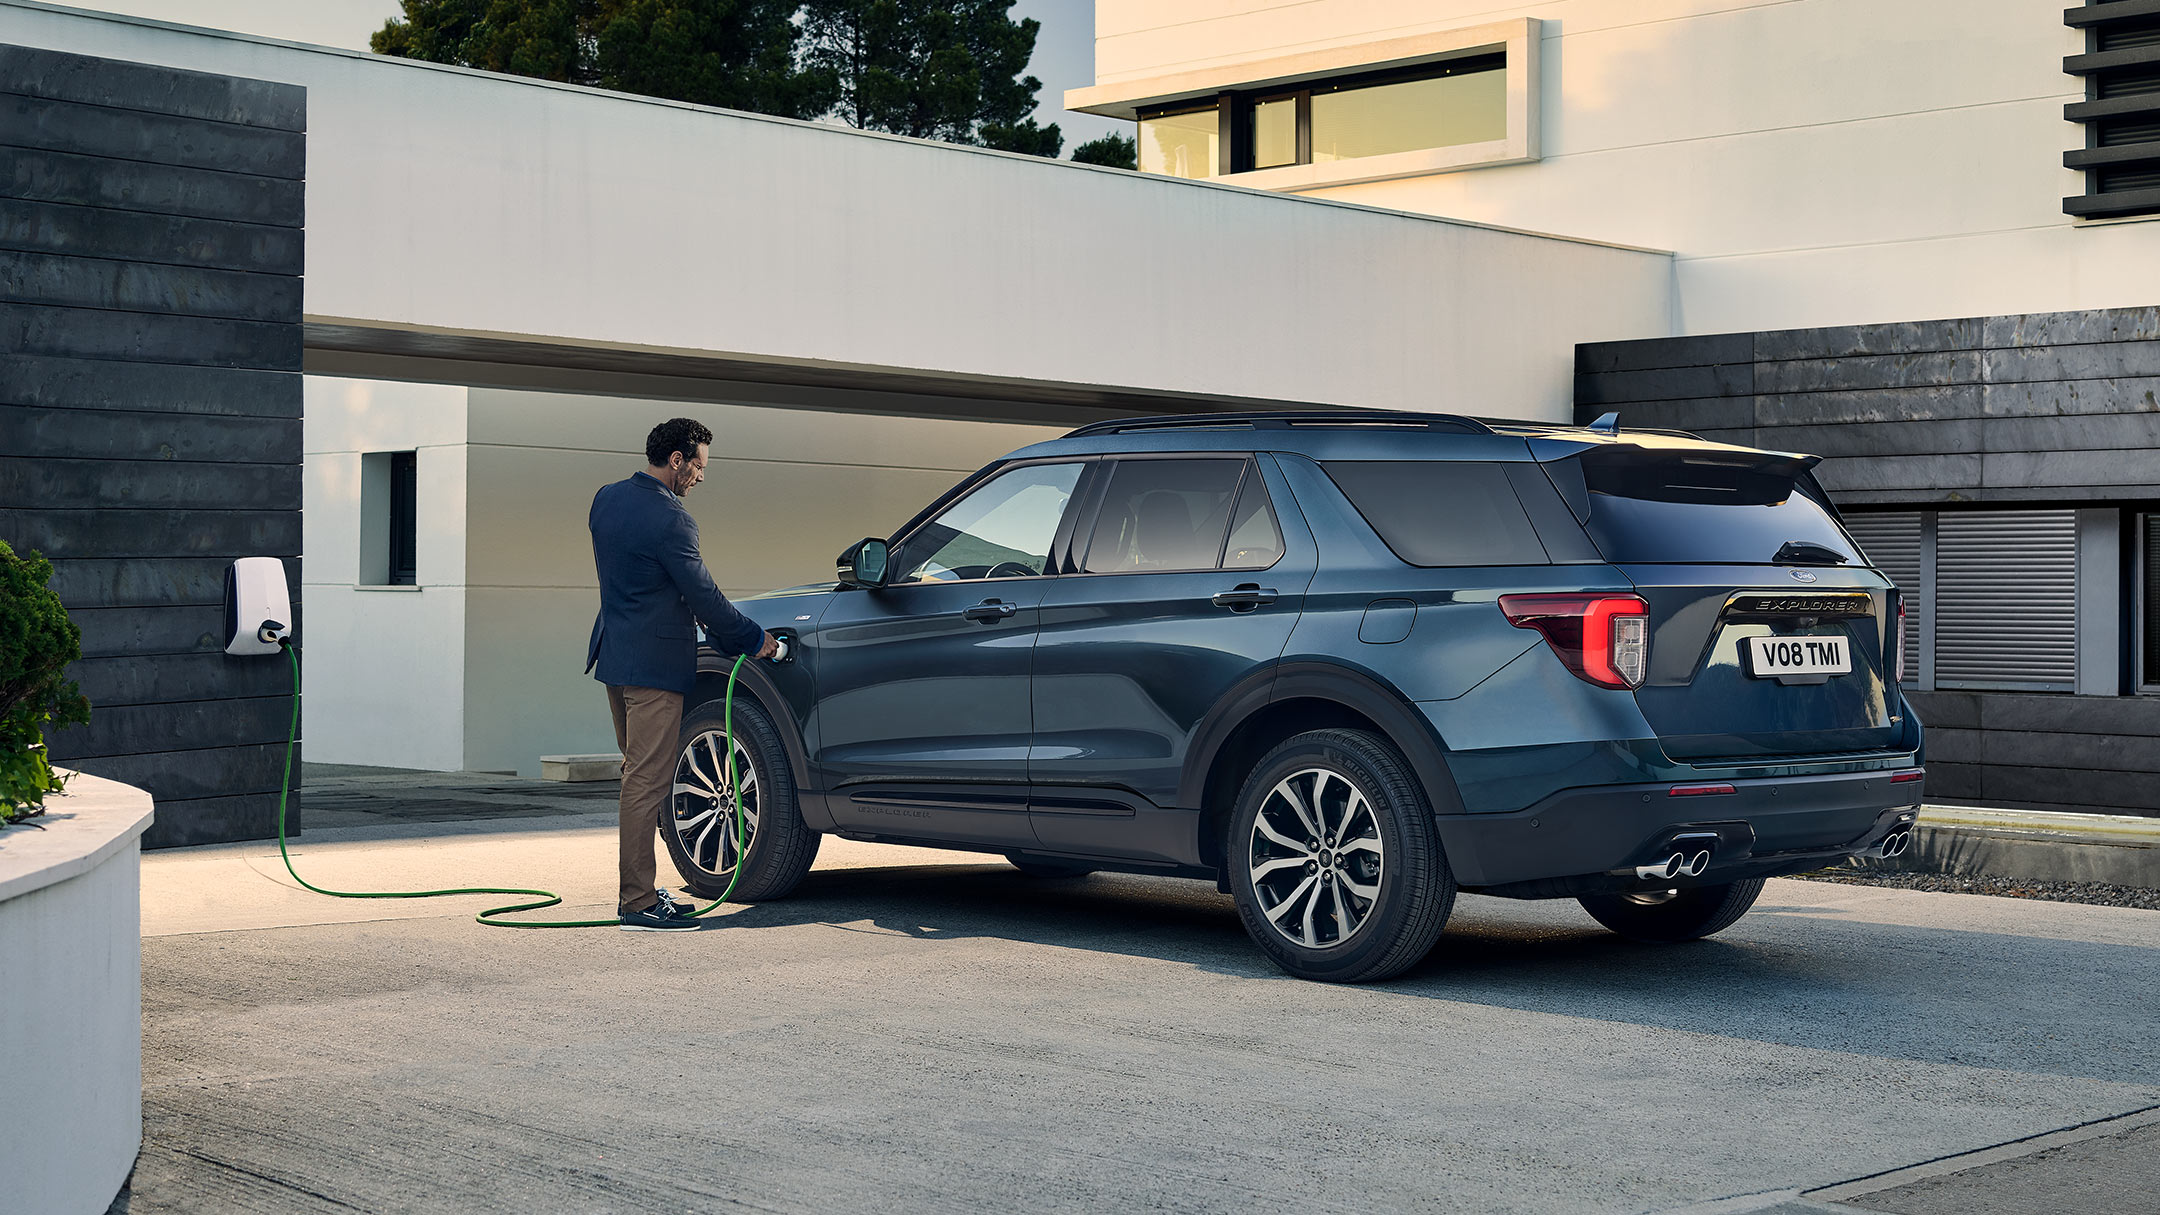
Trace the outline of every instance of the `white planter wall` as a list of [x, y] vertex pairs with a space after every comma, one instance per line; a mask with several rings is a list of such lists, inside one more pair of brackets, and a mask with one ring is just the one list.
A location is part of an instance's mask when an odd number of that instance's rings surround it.
[[0, 1089], [11, 1123], [0, 1139], [0, 1209], [45, 1215], [95, 1215], [106, 1210], [133, 1167], [142, 1138], [141, 989], [139, 838], [152, 820], [152, 798], [138, 788], [77, 774], [64, 794], [49, 797], [41, 831], [24, 825], [0, 831], [0, 1027]]

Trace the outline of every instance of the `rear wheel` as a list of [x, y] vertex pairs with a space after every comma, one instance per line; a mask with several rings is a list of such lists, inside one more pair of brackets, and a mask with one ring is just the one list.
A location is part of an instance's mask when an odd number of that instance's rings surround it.
[[1653, 943], [1669, 943], [1703, 938], [1728, 927], [1749, 910], [1764, 888], [1764, 879], [1756, 878], [1727, 884], [1614, 895], [1581, 896], [1578, 901], [1590, 915], [1607, 928], [1629, 939]]
[[[684, 720], [669, 812], [662, 815], [659, 829], [671, 858], [689, 890], [699, 897], [742, 903], [782, 898], [793, 890], [813, 863], [821, 839], [801, 818], [783, 741], [769, 715], [753, 700], [737, 698], [732, 717], [735, 785], [731, 788], [723, 703], [716, 701], [698, 707]], [[731, 892], [728, 888], [739, 864], [743, 869]], [[739, 822], [735, 811], [739, 798], [742, 812]]]
[[1272, 750], [1247, 778], [1233, 812], [1225, 860], [1240, 916], [1253, 940], [1282, 968], [1297, 977], [1334, 982], [1370, 982], [1395, 976], [1423, 958], [1436, 943], [1452, 907], [1456, 886], [1438, 841], [1429, 801], [1396, 748], [1374, 734], [1352, 730], [1323, 730], [1297, 735]]

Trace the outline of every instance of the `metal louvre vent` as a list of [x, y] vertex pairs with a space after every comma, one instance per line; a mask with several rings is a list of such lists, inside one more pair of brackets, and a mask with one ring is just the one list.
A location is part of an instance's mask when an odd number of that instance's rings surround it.
[[2082, 6], [2065, 9], [2064, 23], [2086, 34], [2086, 53], [2065, 57], [2062, 69], [2083, 82], [2085, 99], [2065, 105], [2064, 119], [2084, 125], [2084, 146], [2065, 152], [2062, 165], [2085, 173], [2085, 194], [2064, 198], [2063, 212], [2085, 219], [2160, 214], [2160, 106], [2160, 14], [2148, 0], [2089, 0]]
[[1902, 640], [1906, 663], [1905, 686], [1917, 685], [1919, 673], [1919, 628], [1924, 605], [1922, 601], [1922, 514], [1916, 511], [1852, 513], [1845, 516], [1846, 529], [1860, 545], [1865, 559], [1898, 586], [1906, 608]]
[[1943, 512], [1938, 518], [1936, 539], [1935, 668], [1937, 687], [2072, 691], [2076, 682], [2076, 627], [2077, 561], [2075, 513], [2069, 510]]

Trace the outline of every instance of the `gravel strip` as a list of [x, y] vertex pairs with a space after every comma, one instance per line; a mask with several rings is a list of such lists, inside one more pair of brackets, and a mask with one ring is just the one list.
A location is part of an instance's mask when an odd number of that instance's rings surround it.
[[1946, 892], [2160, 910], [2160, 889], [2087, 882], [2058, 882], [1985, 875], [1967, 876], [1876, 871], [1839, 867], [1794, 876], [1801, 880], [1821, 881], [1936, 892]]

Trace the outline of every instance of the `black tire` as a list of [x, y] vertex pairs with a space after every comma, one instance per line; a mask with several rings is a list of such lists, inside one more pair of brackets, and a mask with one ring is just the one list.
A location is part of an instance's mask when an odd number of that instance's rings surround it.
[[[1363, 731], [1332, 729], [1299, 734], [1278, 745], [1260, 761], [1241, 788], [1231, 817], [1224, 859], [1238, 911], [1252, 940], [1280, 967], [1296, 977], [1328, 982], [1372, 982], [1395, 976], [1424, 958], [1438, 940], [1452, 907], [1457, 888], [1437, 836], [1431, 804], [1400, 753], [1384, 739]], [[1310, 821], [1297, 812], [1317, 791], [1320, 807], [1318, 840], [1284, 840], [1284, 825]], [[1269, 818], [1266, 832], [1257, 827], [1264, 810]], [[1295, 803], [1282, 793], [1285, 786], [1298, 795]]]
[[1629, 939], [1649, 943], [1672, 943], [1703, 938], [1729, 927], [1750, 909], [1764, 888], [1764, 879], [1756, 878], [1725, 884], [1634, 894], [1582, 896], [1578, 901], [1589, 914], [1608, 929]]
[[1076, 862], [1068, 862], [1008, 853], [1005, 858], [1018, 871], [1026, 876], [1043, 879], [1062, 879], [1082, 877], [1097, 872], [1095, 867]]
[[732, 709], [738, 771], [750, 815], [747, 859], [731, 892], [728, 888], [734, 870], [735, 824], [720, 800], [693, 791], [702, 787], [725, 791], [724, 756], [718, 741], [724, 730], [724, 703], [709, 701], [685, 716], [679, 740], [676, 787], [694, 790], [674, 793], [658, 827], [668, 852], [686, 887], [698, 897], [748, 903], [784, 898], [794, 890], [813, 863], [822, 837], [803, 823], [784, 744], [769, 714], [755, 701], [739, 694]]

